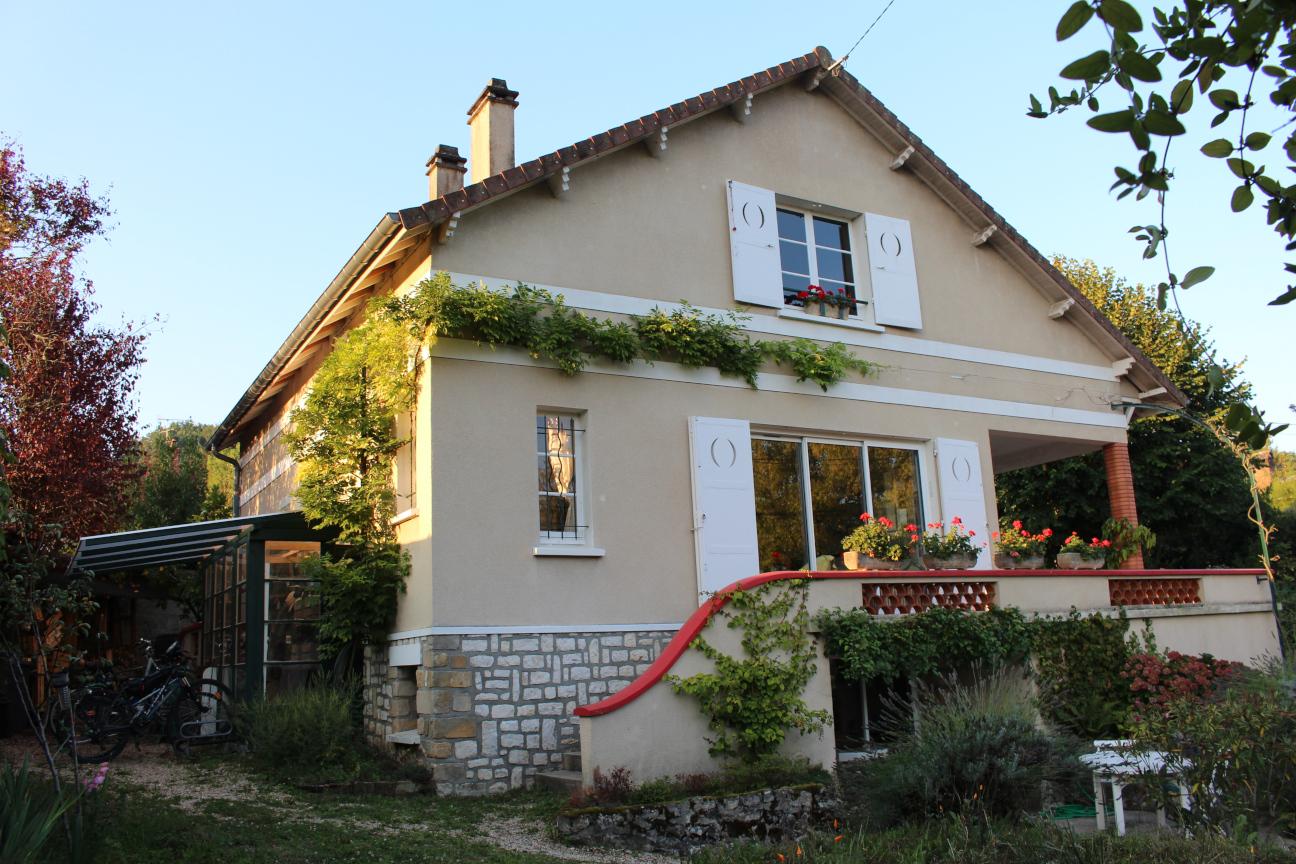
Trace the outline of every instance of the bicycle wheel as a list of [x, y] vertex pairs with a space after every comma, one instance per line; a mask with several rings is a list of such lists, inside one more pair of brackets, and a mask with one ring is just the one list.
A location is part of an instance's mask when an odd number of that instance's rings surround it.
[[77, 759], [82, 762], [102, 762], [111, 760], [121, 753], [131, 734], [129, 703], [119, 694], [108, 688], [87, 688], [72, 694], [72, 711], [70, 716], [61, 707], [52, 712], [50, 728], [59, 745], [74, 751]]
[[208, 678], [195, 680], [190, 690], [182, 695], [169, 713], [167, 737], [178, 750], [189, 745], [218, 743], [230, 740], [235, 736], [236, 701], [233, 691], [220, 681]]

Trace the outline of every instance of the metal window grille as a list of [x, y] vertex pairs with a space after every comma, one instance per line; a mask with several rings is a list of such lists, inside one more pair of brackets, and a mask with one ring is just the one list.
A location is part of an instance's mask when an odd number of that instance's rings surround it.
[[545, 539], [580, 540], [588, 526], [582, 521], [581, 502], [583, 483], [581, 461], [584, 429], [578, 425], [578, 418], [572, 415], [538, 414], [536, 422], [536, 443], [538, 486], [538, 527], [540, 536]]

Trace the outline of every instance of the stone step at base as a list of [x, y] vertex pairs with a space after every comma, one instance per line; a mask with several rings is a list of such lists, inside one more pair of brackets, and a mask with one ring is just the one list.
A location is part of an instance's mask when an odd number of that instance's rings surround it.
[[563, 770], [538, 773], [534, 776], [535, 783], [539, 788], [571, 794], [579, 791], [582, 787], [582, 774], [578, 771]]
[[579, 751], [574, 752], [564, 752], [562, 755], [562, 769], [565, 771], [581, 772], [582, 766], [581, 755]]

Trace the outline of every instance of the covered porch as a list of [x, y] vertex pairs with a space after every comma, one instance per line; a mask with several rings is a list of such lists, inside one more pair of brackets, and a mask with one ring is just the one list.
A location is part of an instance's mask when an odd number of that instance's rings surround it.
[[273, 693], [299, 685], [319, 667], [318, 634], [320, 599], [318, 584], [303, 575], [300, 563], [326, 549], [333, 535], [310, 528], [301, 512], [292, 511], [82, 537], [69, 567], [69, 573], [99, 577], [176, 566], [202, 586], [202, 618], [197, 661], [205, 676], [218, 678], [244, 697]]

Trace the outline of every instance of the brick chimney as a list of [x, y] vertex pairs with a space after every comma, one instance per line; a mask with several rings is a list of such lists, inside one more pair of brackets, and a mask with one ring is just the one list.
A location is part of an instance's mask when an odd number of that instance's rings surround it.
[[518, 91], [509, 90], [505, 80], [492, 78], [468, 111], [468, 124], [471, 129], [471, 144], [470, 157], [471, 183], [477, 183], [487, 177], [497, 174], [514, 166], [514, 112], [517, 106]]
[[441, 144], [427, 163], [427, 173], [429, 180], [429, 200], [435, 200], [449, 193], [463, 188], [464, 184], [463, 179], [466, 172], [466, 158], [461, 156], [456, 147]]

